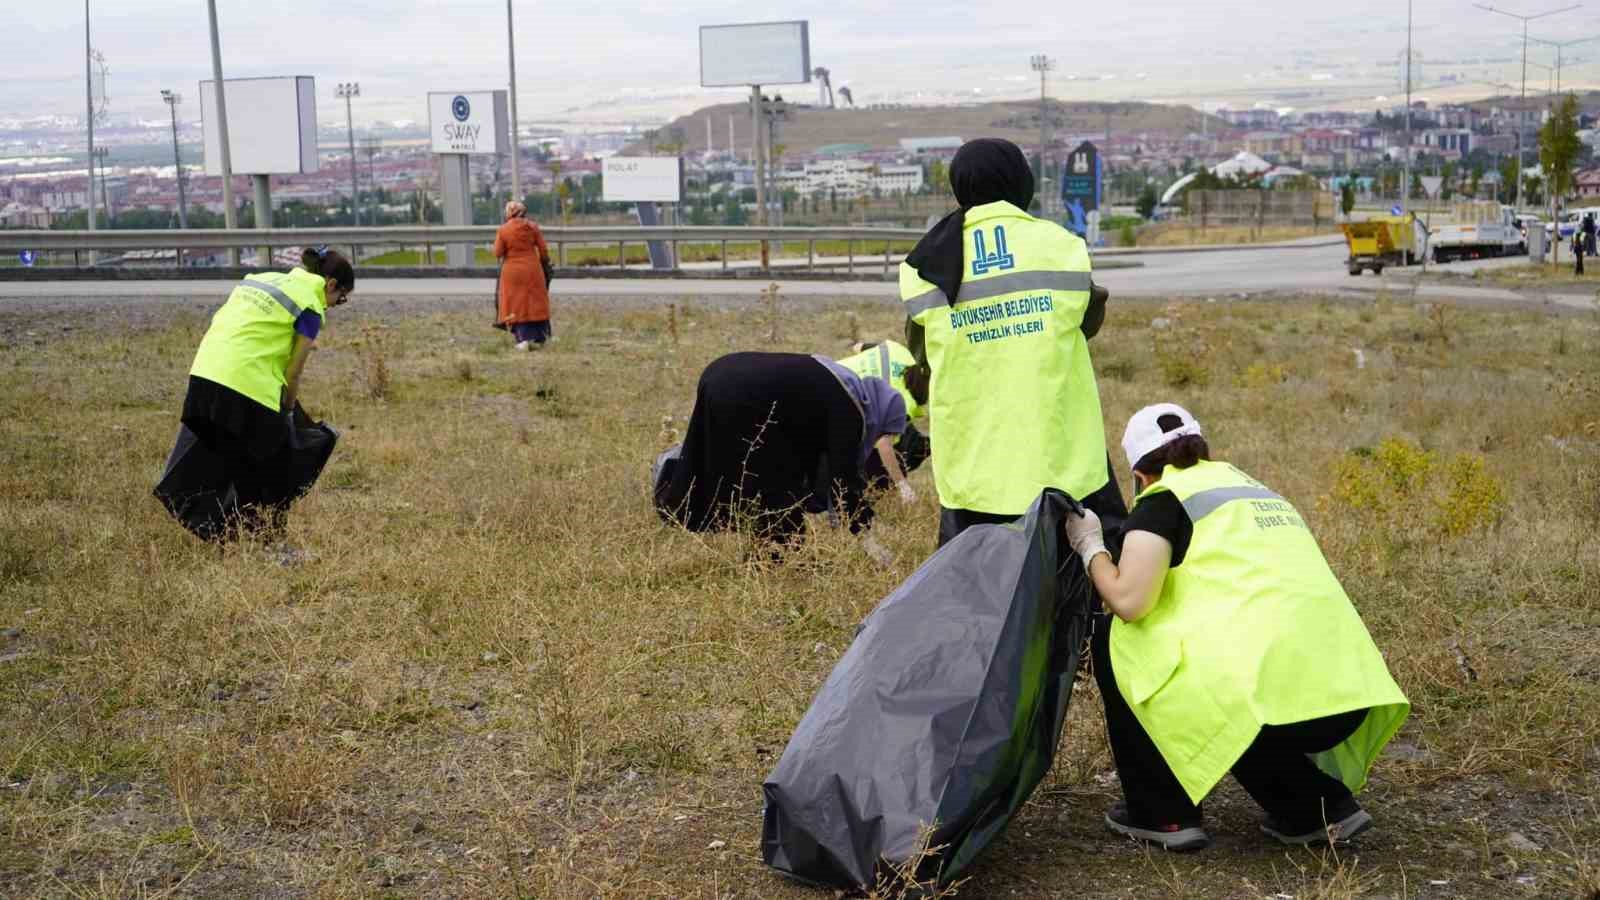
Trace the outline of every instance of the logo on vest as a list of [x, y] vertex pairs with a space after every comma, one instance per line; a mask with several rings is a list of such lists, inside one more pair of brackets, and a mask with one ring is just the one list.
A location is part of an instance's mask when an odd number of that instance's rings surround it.
[[973, 276], [983, 275], [993, 270], [1009, 270], [1015, 267], [1015, 258], [1008, 251], [1004, 226], [995, 226], [993, 230], [994, 250], [989, 253], [984, 231], [980, 228], [973, 232], [974, 257], [971, 267]]

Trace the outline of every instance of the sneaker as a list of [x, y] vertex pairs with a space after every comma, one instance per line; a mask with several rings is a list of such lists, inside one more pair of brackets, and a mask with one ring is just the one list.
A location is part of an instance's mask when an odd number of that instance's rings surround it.
[[1125, 804], [1118, 803], [1105, 813], [1105, 823], [1111, 831], [1142, 841], [1158, 845], [1167, 851], [1187, 852], [1200, 850], [1210, 846], [1211, 838], [1200, 823], [1181, 823], [1147, 826], [1138, 825], [1133, 822]]
[[1303, 833], [1296, 834], [1281, 826], [1270, 817], [1260, 825], [1261, 830], [1286, 845], [1300, 846], [1330, 843], [1345, 843], [1373, 826], [1373, 819], [1366, 811], [1357, 806], [1353, 812], [1339, 820]]
[[520, 341], [515, 344], [514, 349], [517, 351], [527, 352], [534, 349], [532, 341]]

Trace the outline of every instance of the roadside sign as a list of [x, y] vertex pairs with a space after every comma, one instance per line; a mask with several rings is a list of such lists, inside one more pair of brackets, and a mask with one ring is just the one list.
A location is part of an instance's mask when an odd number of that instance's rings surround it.
[[1397, 204], [1392, 206], [1389, 213], [1394, 216], [1399, 216], [1403, 214], [1403, 209], [1401, 205]]
[[1424, 188], [1425, 192], [1430, 198], [1436, 198], [1439, 194], [1444, 179], [1440, 176], [1421, 176], [1420, 180]]
[[1085, 141], [1069, 153], [1061, 168], [1061, 201], [1067, 214], [1065, 227], [1082, 237], [1088, 233], [1088, 215], [1098, 210], [1102, 199], [1103, 179], [1103, 169], [1097, 148], [1092, 143]]
[[22, 266], [27, 267], [32, 267], [36, 259], [36, 254], [34, 251], [24, 250], [19, 253], [19, 260]]

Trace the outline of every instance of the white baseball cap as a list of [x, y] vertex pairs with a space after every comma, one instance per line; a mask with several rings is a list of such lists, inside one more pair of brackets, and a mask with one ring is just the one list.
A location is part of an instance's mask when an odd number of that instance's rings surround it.
[[[1191, 435], [1200, 436], [1202, 432], [1200, 425], [1193, 415], [1180, 406], [1170, 403], [1162, 403], [1145, 407], [1133, 415], [1127, 425], [1122, 443], [1130, 469], [1147, 455], [1182, 437]], [[1160, 418], [1167, 415], [1176, 416], [1180, 421], [1180, 427], [1164, 432], [1159, 422]]]

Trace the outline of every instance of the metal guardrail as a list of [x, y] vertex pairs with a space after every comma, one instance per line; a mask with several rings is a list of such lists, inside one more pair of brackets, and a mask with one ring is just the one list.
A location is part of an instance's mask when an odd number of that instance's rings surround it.
[[[492, 245], [498, 227], [486, 226], [410, 226], [317, 228], [57, 231], [53, 230], [0, 230], [0, 252], [9, 255], [24, 251], [52, 254], [72, 253], [72, 266], [91, 265], [102, 254], [147, 250], [173, 251], [174, 267], [185, 251], [252, 251], [325, 245], [350, 248], [405, 247], [424, 249], [424, 266], [433, 266], [433, 248], [454, 244]], [[627, 267], [627, 247], [657, 240], [672, 245], [672, 259], [679, 260], [678, 243], [719, 244], [722, 268], [728, 268], [728, 244], [761, 244], [761, 268], [768, 268], [770, 243], [806, 243], [808, 268], [815, 267], [818, 242], [845, 242], [848, 268], [855, 269], [857, 244], [884, 241], [883, 265], [889, 266], [891, 242], [915, 242], [924, 235], [920, 229], [857, 227], [553, 226], [540, 226], [548, 244], [553, 245], [557, 265], [565, 266], [568, 246], [617, 246], [616, 267]], [[861, 257], [862, 262], [880, 261], [876, 253]]]

